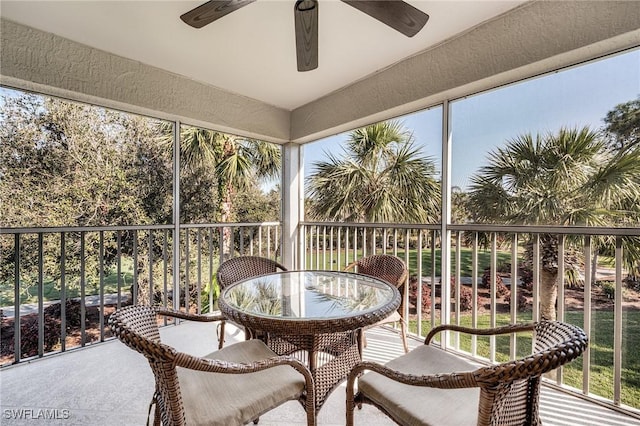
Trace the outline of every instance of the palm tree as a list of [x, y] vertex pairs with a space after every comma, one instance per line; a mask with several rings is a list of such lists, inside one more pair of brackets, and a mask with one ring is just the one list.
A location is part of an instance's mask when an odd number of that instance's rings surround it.
[[[281, 164], [281, 150], [279, 146], [267, 142], [244, 138], [210, 130], [195, 127], [183, 126], [181, 130], [180, 143], [180, 153], [181, 163], [186, 171], [201, 173], [214, 173], [218, 205], [214, 220], [221, 222], [230, 222], [232, 218], [234, 196], [240, 191], [246, 190], [258, 180], [275, 178], [279, 175]], [[225, 256], [232, 251], [230, 230], [225, 228], [223, 248]], [[170, 132], [166, 132], [168, 142], [171, 141]]]
[[[640, 152], [630, 150], [615, 152], [607, 149], [606, 144], [597, 133], [586, 127], [581, 129], [560, 129], [557, 134], [539, 135], [521, 135], [510, 141], [503, 147], [490, 154], [488, 165], [483, 167], [473, 178], [469, 198], [469, 211], [474, 212], [474, 222], [534, 225], [635, 226], [640, 222]], [[558, 241], [556, 235], [541, 235], [541, 316], [545, 319], [555, 319], [555, 308], [558, 280]], [[638, 241], [626, 239], [626, 263], [631, 264], [638, 259]], [[599, 250], [604, 250], [609, 241], [599, 240], [595, 243]]]
[[402, 123], [395, 121], [388, 121], [367, 126], [351, 132], [346, 142], [345, 150], [342, 157], [326, 152], [328, 160], [316, 162], [307, 183], [311, 214], [321, 220], [377, 223], [390, 222], [403, 222], [414, 223], [437, 222], [439, 216], [440, 194], [439, 184], [435, 177], [435, 165], [432, 159], [422, 156], [419, 148], [415, 147], [413, 135], [402, 127]]

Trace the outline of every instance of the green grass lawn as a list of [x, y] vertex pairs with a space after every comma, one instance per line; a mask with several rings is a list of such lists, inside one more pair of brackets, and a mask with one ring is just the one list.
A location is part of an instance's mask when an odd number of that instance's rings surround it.
[[[44, 301], [60, 300], [61, 285], [59, 280], [45, 280], [43, 284], [43, 291]], [[38, 303], [38, 288], [37, 284], [27, 285], [24, 280], [20, 290], [20, 304], [34, 303]], [[127, 292], [133, 281], [133, 260], [123, 257], [121, 269], [122, 271], [122, 281], [121, 283], [122, 291]], [[14, 305], [14, 282], [0, 283], [0, 306], [10, 306]], [[117, 293], [118, 281], [117, 272], [114, 267], [105, 273], [104, 280], [104, 294]], [[79, 277], [66, 276], [66, 290], [68, 298], [80, 297], [80, 292]], [[99, 295], [100, 287], [99, 277], [95, 276], [87, 276], [85, 284], [85, 295]]]
[[[613, 311], [595, 311], [592, 316], [592, 334], [589, 347], [591, 359], [589, 392], [608, 399], [613, 399]], [[622, 380], [621, 403], [640, 409], [640, 311], [625, 311], [623, 315]], [[581, 357], [564, 367], [564, 383], [575, 388], [582, 389], [583, 375], [583, 355]], [[496, 361], [503, 362], [509, 360], [510, 336], [496, 336]], [[518, 358], [529, 354], [531, 349], [531, 337], [524, 334], [518, 336], [516, 346]], [[490, 358], [490, 337], [477, 336], [477, 352], [479, 356]], [[565, 321], [583, 327], [584, 316], [582, 312], [567, 312]], [[471, 352], [471, 337], [467, 335], [460, 335], [460, 349]], [[487, 314], [478, 316], [478, 328], [490, 328], [490, 318]], [[510, 324], [510, 314], [497, 314], [496, 320], [497, 326]], [[459, 322], [464, 326], [471, 327], [471, 315], [462, 315]], [[422, 321], [422, 332], [426, 335], [431, 328], [429, 321]], [[530, 313], [524, 313], [517, 321], [525, 322], [530, 320]], [[416, 321], [410, 321], [409, 329], [415, 333], [417, 325]]]
[[[341, 263], [337, 266], [338, 251], [334, 250], [333, 256], [334, 264], [332, 268], [330, 254], [327, 250], [325, 257], [321, 252], [317, 264], [316, 261], [316, 255], [311, 256], [307, 254], [307, 269], [342, 269], [346, 266], [346, 260], [345, 251], [341, 250], [340, 255]], [[473, 249], [461, 248], [461, 276], [472, 276], [472, 261]], [[432, 258], [431, 249], [423, 249], [421, 258], [422, 260], [422, 276], [430, 276], [432, 273]], [[478, 274], [481, 275], [484, 269], [490, 266], [491, 260], [491, 252], [488, 250], [478, 250]], [[408, 251], [408, 266], [410, 273], [415, 274], [417, 270], [418, 260], [418, 252], [415, 248]], [[497, 265], [512, 263], [510, 252], [502, 251], [497, 251]], [[440, 275], [441, 265], [441, 249], [435, 249], [435, 270], [437, 275]], [[397, 256], [405, 260], [407, 255], [404, 249], [398, 249]], [[455, 247], [452, 254], [452, 271], [454, 271], [456, 263]], [[353, 261], [354, 255], [353, 251], [349, 249], [349, 261]], [[363, 257], [362, 252], [360, 249], [357, 253], [358, 258]], [[392, 254], [389, 250], [387, 253]]]

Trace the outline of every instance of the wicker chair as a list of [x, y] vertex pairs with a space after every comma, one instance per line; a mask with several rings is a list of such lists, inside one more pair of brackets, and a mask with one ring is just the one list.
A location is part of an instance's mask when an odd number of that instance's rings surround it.
[[143, 354], [148, 360], [155, 376], [156, 388], [152, 403], [156, 404], [154, 424], [167, 426], [182, 425], [240, 425], [257, 420], [260, 415], [289, 400], [298, 400], [305, 407], [308, 425], [315, 425], [314, 391], [311, 373], [300, 361], [289, 357], [279, 357], [258, 339], [238, 343], [203, 357], [198, 357], [179, 352], [161, 342], [157, 319], [157, 314], [198, 321], [218, 321], [220, 317], [199, 315], [149, 306], [129, 306], [118, 310], [110, 316], [109, 323], [114, 334], [129, 347]]
[[[561, 322], [543, 321], [536, 323], [508, 326], [484, 330], [445, 325], [434, 328], [426, 337], [425, 344], [383, 366], [372, 362], [362, 362], [351, 371], [347, 385], [347, 425], [352, 426], [354, 421], [354, 406], [366, 403], [376, 406], [398, 424], [425, 425], [540, 425], [539, 410], [540, 379], [543, 374], [575, 359], [587, 348], [588, 338], [580, 328]], [[481, 367], [442, 349], [429, 345], [433, 336], [444, 330], [452, 330], [478, 335], [494, 335], [518, 332], [533, 332], [535, 347], [533, 355], [501, 364]], [[354, 388], [357, 382], [358, 393], [354, 396]]]
[[[239, 281], [261, 275], [277, 272], [279, 270], [284, 271], [288, 270], [283, 265], [273, 260], [266, 258], [254, 256], [239, 256], [241, 257], [232, 258], [225, 261], [219, 266], [217, 273], [217, 281], [221, 290], [234, 283]], [[221, 320], [219, 327], [219, 350], [224, 344], [225, 320]], [[250, 330], [245, 330], [248, 339], [250, 336]]]
[[[403, 316], [404, 310], [404, 304], [407, 297], [407, 287], [405, 284], [408, 274], [407, 268], [404, 263], [400, 258], [391, 255], [379, 254], [362, 258], [345, 267], [345, 271], [355, 270], [358, 273], [375, 277], [384, 280], [397, 287], [401, 294], [401, 303], [397, 311], [388, 317], [369, 327], [373, 327], [387, 323], [396, 322], [400, 322], [401, 328], [401, 337], [405, 353], [409, 352], [406, 334], [407, 325]], [[366, 339], [363, 331], [362, 338], [362, 345], [366, 347]]]

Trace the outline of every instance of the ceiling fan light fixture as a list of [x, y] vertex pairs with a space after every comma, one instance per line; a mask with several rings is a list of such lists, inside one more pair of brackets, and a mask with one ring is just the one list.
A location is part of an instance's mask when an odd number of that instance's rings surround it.
[[[421, 30], [429, 19], [429, 15], [402, 0], [341, 0], [351, 6], [409, 37], [413, 36]], [[294, 8], [295, 33], [297, 69], [302, 72], [318, 68], [318, 0], [296, 0]], [[200, 28], [234, 11], [257, 0], [211, 0], [179, 16], [185, 23], [195, 28]]]

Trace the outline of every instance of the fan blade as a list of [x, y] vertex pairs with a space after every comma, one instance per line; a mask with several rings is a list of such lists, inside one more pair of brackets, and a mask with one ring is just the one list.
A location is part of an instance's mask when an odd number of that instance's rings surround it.
[[234, 11], [255, 1], [256, 0], [212, 0], [205, 3], [196, 8], [189, 11], [179, 17], [187, 24], [195, 28], [200, 28]]
[[317, 0], [297, 0], [294, 7], [296, 45], [297, 63], [298, 71], [308, 71], [318, 68], [318, 4]]
[[344, 2], [400, 32], [408, 37], [412, 37], [420, 31], [429, 19], [430, 16], [402, 0], [377, 0], [373, 1], [353, 0], [341, 0]]

